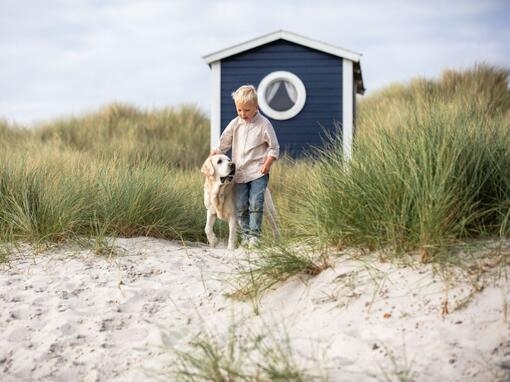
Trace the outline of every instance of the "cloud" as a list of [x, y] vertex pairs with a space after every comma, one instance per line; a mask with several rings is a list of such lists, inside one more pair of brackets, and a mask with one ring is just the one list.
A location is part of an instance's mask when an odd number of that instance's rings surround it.
[[437, 0], [424, 2], [400, 0], [385, 1], [367, 0], [357, 2], [320, 0], [312, 2], [301, 0], [290, 2], [225, 0], [210, 2], [191, 0], [158, 1], [112, 0], [73, 1], [57, 0], [1, 0], [0, 8], [0, 117], [24, 123], [92, 110], [112, 101], [129, 102], [144, 108], [193, 102], [208, 112], [211, 92], [210, 70], [203, 60], [202, 56], [279, 29], [283, 29], [362, 53], [362, 69], [368, 93], [394, 81], [406, 81], [416, 76], [436, 76], [445, 68], [468, 67], [479, 61], [505, 66], [510, 60], [509, 44], [510, 38], [510, 5], [506, 0], [480, 1], [470, 0], [445, 2]]

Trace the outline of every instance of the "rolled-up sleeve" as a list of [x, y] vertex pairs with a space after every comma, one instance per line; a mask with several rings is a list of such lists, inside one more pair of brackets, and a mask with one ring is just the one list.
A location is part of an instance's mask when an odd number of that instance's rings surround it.
[[279, 157], [280, 148], [278, 140], [275, 133], [274, 129], [271, 124], [266, 124], [265, 127], [265, 138], [268, 144], [267, 155], [276, 158], [274, 159], [278, 159]]
[[224, 154], [230, 149], [231, 149], [233, 140], [233, 127], [235, 123], [233, 119], [227, 126], [223, 132], [220, 137], [219, 144], [214, 151], [218, 151]]

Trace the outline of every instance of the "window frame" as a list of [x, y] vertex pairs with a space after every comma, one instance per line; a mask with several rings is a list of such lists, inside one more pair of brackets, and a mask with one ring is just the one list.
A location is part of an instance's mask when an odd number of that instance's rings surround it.
[[[280, 120], [287, 120], [292, 118], [299, 114], [303, 108], [306, 102], [306, 89], [300, 78], [294, 74], [288, 71], [274, 71], [265, 76], [259, 83], [257, 91], [259, 95], [258, 100], [260, 109], [265, 115], [273, 119]], [[297, 94], [297, 99], [294, 105], [290, 109], [283, 111], [274, 110], [268, 103], [265, 98], [268, 87], [276, 81], [286, 81], [291, 83], [295, 87]]]

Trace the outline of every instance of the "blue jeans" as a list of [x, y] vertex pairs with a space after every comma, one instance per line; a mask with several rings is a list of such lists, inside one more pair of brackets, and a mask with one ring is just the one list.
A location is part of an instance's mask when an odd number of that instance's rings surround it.
[[236, 183], [235, 188], [235, 202], [238, 221], [241, 228], [242, 240], [248, 240], [252, 237], [260, 238], [263, 217], [264, 195], [269, 179], [269, 174], [267, 174], [250, 182], [244, 183]]

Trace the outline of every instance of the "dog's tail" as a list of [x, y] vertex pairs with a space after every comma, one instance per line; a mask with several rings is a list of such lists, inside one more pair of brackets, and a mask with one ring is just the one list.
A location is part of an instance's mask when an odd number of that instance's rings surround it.
[[280, 238], [280, 232], [278, 224], [278, 218], [277, 214], [269, 188], [266, 188], [264, 198], [265, 199], [264, 204], [264, 208], [266, 212], [266, 216], [275, 238], [278, 239]]

